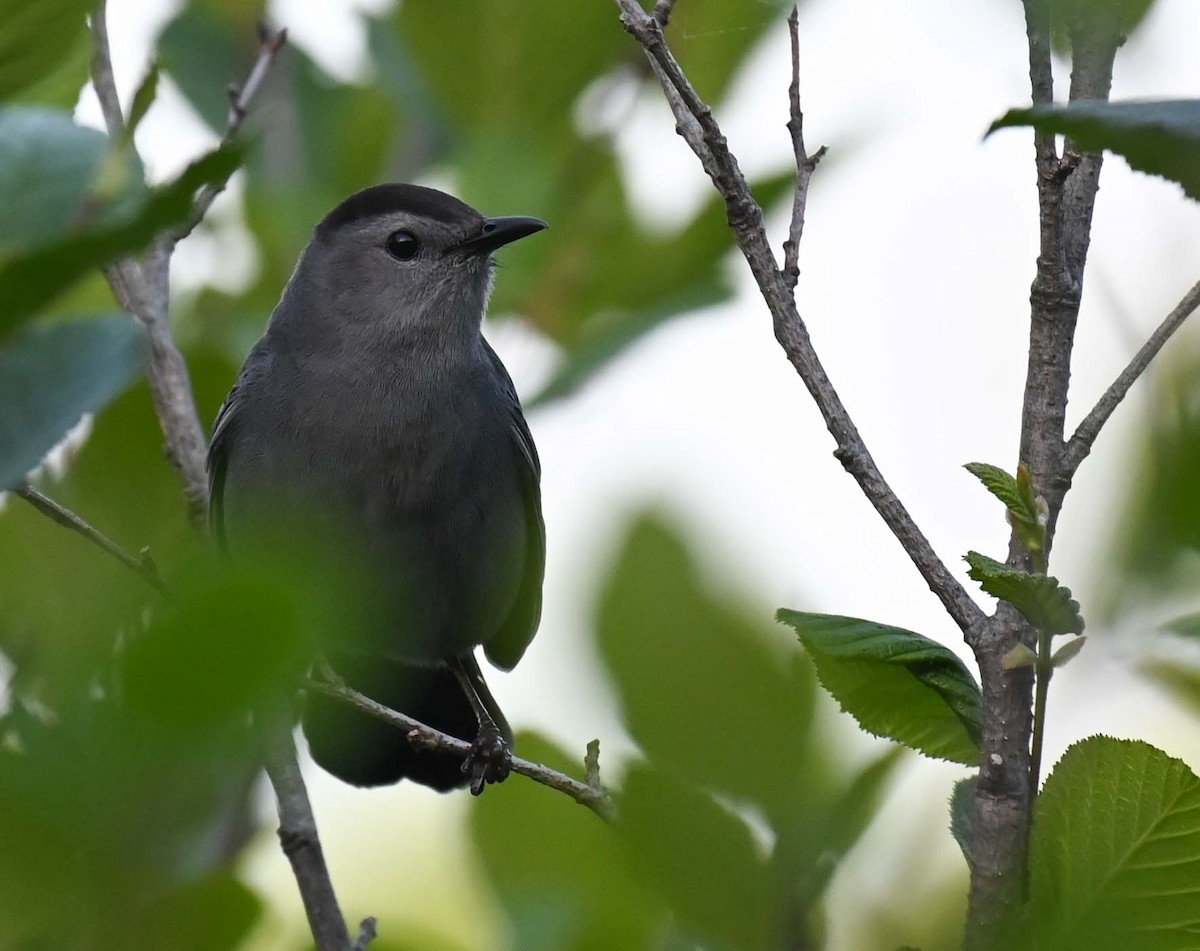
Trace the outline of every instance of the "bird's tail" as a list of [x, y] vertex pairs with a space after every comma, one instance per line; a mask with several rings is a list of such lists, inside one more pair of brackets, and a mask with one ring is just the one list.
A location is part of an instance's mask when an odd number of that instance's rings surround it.
[[[315, 761], [334, 776], [357, 786], [388, 785], [406, 778], [443, 792], [466, 785], [468, 778], [461, 770], [462, 756], [436, 751], [422, 751], [411, 748], [404, 730], [383, 722], [339, 700], [312, 692], [308, 693], [301, 723]], [[472, 707], [453, 673], [444, 667], [426, 668], [374, 657], [344, 653], [326, 655], [331, 666], [353, 688], [379, 702], [446, 733], [470, 742], [479, 730]], [[484, 685], [478, 692], [506, 739], [512, 741], [511, 729]]]

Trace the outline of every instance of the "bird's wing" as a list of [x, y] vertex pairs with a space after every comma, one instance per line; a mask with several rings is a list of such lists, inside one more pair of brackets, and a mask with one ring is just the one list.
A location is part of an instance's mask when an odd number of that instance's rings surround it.
[[485, 343], [489, 357], [503, 388], [508, 405], [507, 422], [517, 464], [525, 517], [526, 535], [525, 558], [520, 587], [512, 609], [496, 633], [483, 645], [486, 656], [496, 666], [506, 670], [513, 668], [520, 659], [536, 632], [541, 613], [545, 555], [545, 528], [541, 506], [540, 480], [541, 468], [536, 448], [510, 377], [496, 353]]
[[208, 449], [206, 463], [209, 480], [209, 528], [219, 547], [225, 550], [226, 544], [224, 517], [224, 484], [229, 457], [235, 440], [238, 424], [239, 392], [240, 379], [234, 385], [218, 412]]

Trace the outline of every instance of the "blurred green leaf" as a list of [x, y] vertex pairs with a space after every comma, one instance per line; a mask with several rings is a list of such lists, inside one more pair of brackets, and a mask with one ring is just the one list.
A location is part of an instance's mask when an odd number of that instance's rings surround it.
[[1178, 183], [1190, 199], [1200, 198], [1200, 100], [1167, 100], [1119, 102], [1076, 102], [1065, 105], [1043, 105], [1011, 110], [991, 125], [988, 134], [1002, 128], [1030, 125], [1039, 131], [1067, 135], [1084, 151], [1111, 151], [1123, 157], [1135, 170], [1159, 176]]
[[726, 0], [690, 0], [676, 6], [671, 16], [666, 33], [666, 38], [689, 79], [702, 97], [711, 103], [719, 101], [754, 47], [772, 25], [781, 22], [783, 14], [791, 9], [792, 3], [784, 0], [760, 0], [754, 3], [731, 3]]
[[159, 64], [156, 60], [151, 63], [145, 75], [135, 91], [126, 123], [126, 138], [131, 141], [134, 134], [156, 99], [160, 71]]
[[233, 951], [241, 945], [262, 914], [263, 902], [242, 883], [226, 871], [213, 874], [181, 886], [156, 901], [135, 920], [127, 923], [121, 934], [114, 936], [127, 951], [160, 951], [167, 946], [173, 951]]
[[1031, 930], [1039, 951], [1086, 948], [1098, 951], [1144, 951], [1192, 947], [1200, 927], [1200, 779], [1182, 762], [1143, 742], [1093, 736], [1070, 747], [1055, 767], [1036, 801], [1030, 848]]
[[974, 865], [974, 846], [975, 838], [973, 824], [978, 777], [972, 776], [955, 782], [950, 801], [950, 831], [961, 849], [968, 866]]
[[5, 209], [0, 219], [0, 263], [18, 251], [57, 240], [82, 224], [114, 223], [127, 217], [146, 196], [137, 157], [126, 156], [122, 188], [101, 207], [92, 208], [89, 200], [107, 152], [108, 140], [103, 133], [76, 125], [68, 112], [39, 106], [11, 106], [0, 110], [0, 208]]
[[[231, 17], [228, 10], [217, 3], [191, 2], [165, 27], [158, 40], [157, 49], [162, 65], [200, 116], [214, 131], [223, 132], [228, 122], [230, 103], [227, 89], [231, 83], [239, 82], [253, 60], [255, 39], [253, 25]], [[250, 13], [259, 8], [250, 5], [242, 5]]]
[[709, 594], [678, 537], [658, 522], [644, 517], [636, 523], [602, 595], [597, 616], [598, 647], [616, 686], [624, 719], [631, 733], [654, 763], [700, 785], [753, 799], [774, 816], [787, 814], [798, 800], [797, 786], [802, 786], [814, 692], [798, 651]]
[[796, 630], [813, 661], [820, 681], [846, 711], [852, 714], [865, 731], [892, 739], [929, 756], [972, 765], [978, 763], [981, 731], [981, 696], [975, 680], [955, 654], [938, 643], [913, 632], [860, 619], [780, 609], [776, 617]]
[[141, 327], [125, 315], [113, 315], [28, 328], [0, 349], [0, 488], [10, 488], [35, 466], [85, 414], [97, 412], [141, 371], [146, 345]]
[[772, 904], [773, 890], [767, 865], [746, 824], [705, 794], [657, 769], [636, 766], [627, 776], [618, 801], [617, 833], [647, 885], [669, 905], [681, 930], [704, 946], [737, 951], [773, 946], [772, 939], [778, 926]]
[[1126, 39], [1136, 30], [1154, 4], [1154, 0], [1033, 0], [1032, 6], [1041, 22], [1049, 24], [1053, 49], [1062, 56], [1069, 56], [1076, 36], [1086, 44], [1089, 37], [1104, 36]]
[[92, 0], [40, 0], [36, 4], [23, 0], [0, 0], [0, 101], [12, 99], [67, 61], [75, 52], [79, 38], [87, 32], [86, 17], [93, 5]]
[[[506, 784], [499, 794], [476, 799], [470, 815], [474, 841], [492, 886], [509, 917], [514, 934], [512, 946], [523, 951], [608, 951], [615, 948], [631, 951], [657, 951], [657, 937], [663, 926], [665, 911], [628, 872], [626, 861], [610, 829], [593, 814], [555, 791], [519, 779]], [[574, 759], [536, 734], [521, 733], [515, 743], [521, 755], [579, 777], [582, 772], [582, 754]]]
[[1051, 636], [1083, 633], [1084, 621], [1079, 612], [1079, 604], [1071, 596], [1070, 590], [1060, 585], [1057, 578], [1043, 574], [1027, 572], [1012, 568], [972, 550], [964, 557], [970, 567], [969, 576], [978, 582], [985, 592], [1016, 607], [1036, 628]]
[[92, 49], [90, 33], [84, 28], [77, 32], [68, 50], [56, 66], [41, 75], [9, 101], [33, 105], [47, 106], [72, 111], [78, 102], [84, 87], [88, 83]]
[[11, 258], [0, 267], [0, 337], [60, 295], [92, 268], [105, 264], [121, 255], [141, 250], [162, 232], [187, 220], [192, 211], [194, 195], [203, 185], [224, 183], [240, 163], [240, 152], [236, 147], [222, 146], [192, 163], [173, 182], [153, 190], [136, 215], [126, 222], [73, 235], [42, 248]]

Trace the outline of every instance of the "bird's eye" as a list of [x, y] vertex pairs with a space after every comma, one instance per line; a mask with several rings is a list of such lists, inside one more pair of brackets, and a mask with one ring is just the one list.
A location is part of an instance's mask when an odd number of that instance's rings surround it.
[[419, 242], [413, 234], [403, 229], [392, 233], [387, 237], [386, 248], [389, 254], [400, 261], [409, 261], [416, 257], [419, 251]]

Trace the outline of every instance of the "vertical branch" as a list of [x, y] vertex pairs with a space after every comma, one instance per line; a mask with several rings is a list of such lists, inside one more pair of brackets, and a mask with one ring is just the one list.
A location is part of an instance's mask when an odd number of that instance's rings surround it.
[[[1069, 140], [1060, 159], [1051, 134], [1034, 133], [1039, 215], [1039, 256], [1030, 295], [1031, 313], [1027, 374], [1023, 402], [1019, 460], [1029, 465], [1035, 486], [1049, 509], [1044, 557], [1049, 557], [1056, 521], [1072, 475], [1065, 461], [1065, 420], [1072, 354], [1101, 162], [1100, 154], [1081, 154]], [[1033, 669], [1005, 670], [1001, 659], [1020, 641], [1033, 648], [1037, 634], [1010, 605], [1001, 603], [992, 625], [976, 647], [984, 705], [982, 756], [974, 825], [976, 848], [972, 869], [966, 944], [969, 949], [994, 948], [1024, 897], [1028, 838], [1038, 779], [1030, 750], [1031, 735], [1044, 729], [1046, 682], [1039, 684], [1039, 721], [1032, 719]], [[1119, 36], [1106, 19], [1083, 6], [1071, 27], [1073, 69], [1070, 99], [1107, 99]], [[1024, 0], [1033, 103], [1052, 102], [1053, 86], [1048, 5], [1038, 0]], [[1034, 568], [1027, 553], [1014, 535], [1010, 545], [1009, 564], [1026, 569]]]
[[792, 213], [788, 237], [784, 244], [784, 264], [781, 273], [788, 288], [794, 291], [799, 277], [799, 247], [804, 228], [809, 182], [819, 162], [826, 152], [826, 147], [822, 146], [810, 156], [806, 149], [803, 132], [803, 113], [801, 107], [799, 77], [800, 69], [798, 7], [794, 6], [788, 18], [791, 52], [792, 76], [789, 91], [790, 116], [787, 126], [791, 135], [797, 176], [794, 192]]

